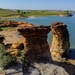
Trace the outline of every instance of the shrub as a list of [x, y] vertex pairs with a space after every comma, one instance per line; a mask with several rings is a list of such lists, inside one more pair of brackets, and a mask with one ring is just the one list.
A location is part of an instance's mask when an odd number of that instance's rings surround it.
[[9, 66], [14, 65], [12, 64], [16, 62], [16, 58], [6, 51], [4, 46], [1, 44], [0, 45], [0, 67], [4, 68], [7, 67], [11, 67]]

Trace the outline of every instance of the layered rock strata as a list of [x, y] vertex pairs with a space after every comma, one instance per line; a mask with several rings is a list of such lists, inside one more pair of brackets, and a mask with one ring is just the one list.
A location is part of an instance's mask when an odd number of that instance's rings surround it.
[[47, 40], [47, 35], [51, 29], [50, 30], [50, 26], [34, 26], [33, 24], [29, 24], [27, 25], [23, 26], [25, 25], [21, 25], [18, 29], [18, 30], [20, 34], [21, 36], [22, 34], [22, 38], [24, 46], [25, 53], [26, 59], [30, 62], [38, 62], [46, 60], [44, 61], [48, 60], [46, 59], [50, 60], [50, 55], [49, 46]]
[[61, 22], [54, 22], [54, 24], [53, 22], [51, 26], [53, 35], [52, 45], [50, 50], [52, 55], [53, 60], [62, 62], [66, 59], [64, 58], [68, 58], [69, 54], [70, 45], [69, 38], [69, 34], [67, 28], [67, 26]]

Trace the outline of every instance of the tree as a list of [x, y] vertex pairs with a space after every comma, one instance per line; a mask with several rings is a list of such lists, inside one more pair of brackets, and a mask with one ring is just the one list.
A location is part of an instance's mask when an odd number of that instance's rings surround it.
[[20, 17], [24, 17], [25, 15], [27, 13], [22, 11], [24, 10], [20, 11], [22, 10], [17, 10], [17, 14], [18, 13]]
[[26, 12], [23, 12], [23, 14], [26, 14]]
[[70, 11], [67, 10], [66, 12], [68, 13]]
[[22, 12], [19, 10], [17, 10], [17, 13], [20, 14]]
[[67, 9], [66, 13], [69, 14], [69, 11]]

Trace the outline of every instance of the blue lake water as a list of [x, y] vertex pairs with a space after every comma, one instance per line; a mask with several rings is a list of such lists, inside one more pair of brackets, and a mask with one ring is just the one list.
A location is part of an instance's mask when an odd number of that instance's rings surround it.
[[[71, 48], [75, 48], [75, 15], [72, 17], [67, 17], [53, 16], [46, 16], [34, 18], [30, 18], [24, 19], [26, 18], [22, 18], [12, 19], [16, 21], [27, 22], [32, 23], [36, 25], [41, 25], [50, 26], [52, 22], [59, 22], [57, 21], [62, 22], [64, 22], [67, 26], [68, 32], [69, 30], [70, 38], [70, 46]], [[48, 42], [51, 46], [52, 37], [52, 35], [51, 31], [48, 35]]]

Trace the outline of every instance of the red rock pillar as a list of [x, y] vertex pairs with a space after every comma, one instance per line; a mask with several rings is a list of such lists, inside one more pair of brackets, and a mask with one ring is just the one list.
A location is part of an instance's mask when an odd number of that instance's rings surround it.
[[69, 55], [70, 44], [69, 39], [69, 34], [67, 28], [67, 26], [61, 22], [56, 22], [52, 23], [51, 27], [52, 29], [53, 37], [51, 49], [50, 49], [53, 60], [63, 62], [65, 58], [67, 58]]
[[50, 26], [32, 26], [28, 25], [30, 26], [26, 26], [24, 27], [23, 25], [18, 28], [19, 33], [23, 36], [22, 38], [24, 45], [25, 52], [26, 58], [29, 62], [38, 62], [46, 60], [44, 61], [48, 60], [46, 59], [50, 60], [50, 55], [49, 46], [47, 40], [47, 35], [51, 29], [50, 30]]

